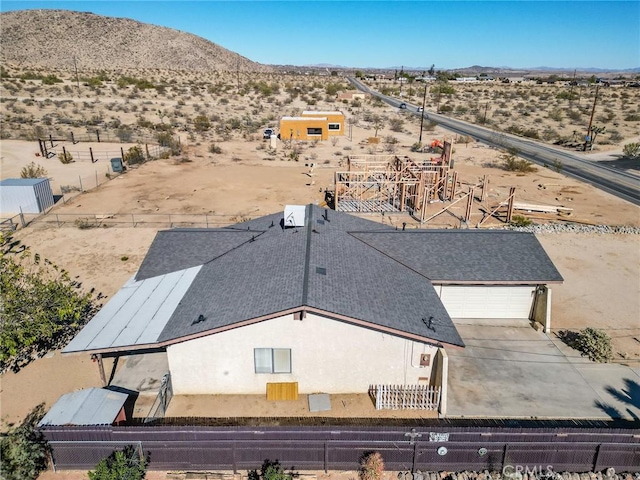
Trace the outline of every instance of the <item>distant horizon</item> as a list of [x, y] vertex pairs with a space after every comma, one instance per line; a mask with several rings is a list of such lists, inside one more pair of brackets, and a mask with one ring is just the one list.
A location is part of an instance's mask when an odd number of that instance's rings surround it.
[[329, 0], [265, 1], [105, 1], [11, 0], [0, 3], [0, 11], [43, 9], [67, 10], [128, 19], [194, 34], [260, 64], [299, 66], [329, 65], [339, 68], [366, 69], [391, 69], [396, 64], [412, 70], [428, 70], [433, 63], [436, 70], [453, 70], [479, 66], [486, 68], [524, 70], [544, 69], [590, 71], [633, 71], [640, 68], [640, 1], [524, 1], [333, 1]]

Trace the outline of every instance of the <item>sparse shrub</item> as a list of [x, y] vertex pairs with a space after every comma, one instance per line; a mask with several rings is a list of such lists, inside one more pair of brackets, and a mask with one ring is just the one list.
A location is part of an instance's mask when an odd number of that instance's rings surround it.
[[532, 220], [529, 219], [521, 215], [514, 215], [512, 218], [511, 225], [518, 227], [524, 227], [528, 226], [532, 224]]
[[73, 158], [70, 152], [66, 151], [62, 151], [64, 152], [58, 154], [58, 158], [61, 163], [64, 164], [69, 164], [73, 162]]
[[404, 121], [403, 119], [398, 117], [395, 117], [389, 120], [390, 129], [395, 132], [402, 132], [403, 130]]
[[103, 458], [96, 466], [96, 470], [88, 472], [89, 480], [113, 480], [117, 479], [138, 480], [142, 480], [145, 478], [147, 461], [131, 444], [122, 450], [115, 450], [109, 457]]
[[131, 128], [125, 125], [120, 125], [116, 131], [116, 135], [122, 143], [127, 143], [131, 141], [133, 134]]
[[640, 121], [640, 114], [629, 114], [624, 117], [625, 122], [626, 121], [629, 121], [636, 122]]
[[640, 143], [638, 143], [634, 142], [634, 143], [625, 144], [623, 148], [623, 153], [625, 157], [631, 158], [635, 158], [639, 156], [640, 156]]
[[207, 116], [203, 115], [198, 116], [193, 119], [194, 127], [198, 132], [203, 132], [209, 130], [211, 126], [210, 122]]
[[611, 338], [604, 330], [587, 327], [579, 332], [563, 331], [559, 332], [561, 339], [571, 347], [581, 352], [582, 356], [586, 356], [591, 360], [600, 363], [608, 363], [613, 357], [613, 352], [611, 344]]
[[87, 218], [77, 218], [74, 223], [75, 223], [76, 227], [82, 230], [94, 228], [98, 227], [97, 226], [96, 222], [92, 222]]
[[221, 147], [214, 143], [212, 143], [209, 147], [209, 152], [213, 154], [220, 154], [223, 152]]
[[411, 147], [411, 151], [414, 152], [421, 152], [422, 150], [423, 145], [419, 142], [415, 142]]
[[384, 462], [380, 453], [376, 452], [367, 452], [361, 457], [360, 462], [359, 476], [360, 480], [381, 480], [384, 470]]
[[40, 165], [36, 164], [35, 162], [31, 162], [31, 163], [24, 167], [21, 171], [21, 178], [42, 178], [47, 177], [48, 173], [45, 168]]
[[518, 150], [510, 149], [509, 151], [503, 154], [498, 157], [503, 161], [502, 168], [508, 171], [513, 171], [521, 173], [527, 173], [534, 172], [537, 170], [532, 163], [518, 157]]
[[137, 145], [129, 148], [129, 150], [125, 153], [124, 157], [124, 161], [131, 165], [137, 164], [144, 163], [146, 159], [141, 146]]
[[123, 261], [124, 262], [128, 260], [129, 258], [129, 257], [125, 255], [120, 258], [122, 262]]

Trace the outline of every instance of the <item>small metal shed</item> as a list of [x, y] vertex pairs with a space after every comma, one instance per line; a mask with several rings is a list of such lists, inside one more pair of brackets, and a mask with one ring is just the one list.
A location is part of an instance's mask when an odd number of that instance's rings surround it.
[[39, 427], [50, 425], [54, 426], [71, 425], [110, 425], [126, 420], [124, 405], [128, 398], [128, 394], [101, 388], [87, 388], [61, 396], [39, 423]]
[[39, 213], [43, 212], [48, 208], [54, 205], [54, 198], [50, 183], [48, 178], [10, 178], [8, 179], [0, 180], [0, 212], [5, 213]]

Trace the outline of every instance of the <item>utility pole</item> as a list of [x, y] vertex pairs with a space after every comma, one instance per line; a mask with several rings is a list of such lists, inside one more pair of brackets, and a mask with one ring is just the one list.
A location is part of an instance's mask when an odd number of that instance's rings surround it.
[[401, 97], [403, 81], [403, 74], [404, 74], [403, 70], [403, 66], [401, 66], [401, 70], [399, 79], [400, 83], [399, 96]]
[[426, 103], [427, 88], [428, 84], [425, 79], [425, 84], [424, 91], [422, 107], [421, 115], [420, 132], [419, 139], [419, 143], [423, 142], [422, 141], [423, 125], [425, 113], [424, 110]]
[[599, 88], [600, 84], [596, 84], [596, 90], [595, 94], [594, 101], [590, 117], [589, 125], [587, 131], [587, 133], [585, 137], [585, 141], [583, 151], [586, 151], [588, 145], [591, 141], [591, 132], [594, 115], [597, 101]]
[[573, 95], [573, 89], [576, 83], [576, 69], [574, 69], [573, 81], [571, 83], [570, 94], [569, 99], [570, 107], [572, 107]]
[[483, 125], [486, 124], [486, 120], [488, 107], [488, 101], [485, 105], [485, 107], [483, 119]]
[[80, 86], [79, 88], [79, 80], [77, 67], [76, 58], [74, 54], [73, 59], [75, 72], [77, 87], [79, 93]]

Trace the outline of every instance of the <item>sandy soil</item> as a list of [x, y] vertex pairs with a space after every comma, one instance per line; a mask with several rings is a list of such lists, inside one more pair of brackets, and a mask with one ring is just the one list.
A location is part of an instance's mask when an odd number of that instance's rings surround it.
[[[180, 133], [185, 152], [179, 157], [150, 162], [55, 207], [48, 215], [16, 233], [14, 237], [69, 271], [88, 290], [92, 288], [110, 297], [135, 273], [158, 229], [167, 228], [169, 223], [89, 229], [78, 229], [72, 220], [57, 229], [54, 216], [71, 219], [94, 214], [175, 215], [210, 215], [220, 223], [230, 223], [279, 211], [287, 204], [321, 203], [337, 169], [343, 169], [346, 155], [366, 153], [393, 153], [418, 159], [433, 156], [409, 151], [418, 138], [419, 120], [390, 107], [369, 105], [357, 107], [339, 105], [353, 122], [353, 139], [339, 138], [336, 143], [299, 144], [299, 161], [290, 160], [291, 150], [280, 144], [276, 152], [269, 152], [259, 135], [261, 128], [225, 136], [213, 130], [202, 134]], [[637, 235], [540, 235], [541, 241], [565, 278], [565, 284], [554, 289], [553, 328], [603, 327], [613, 336], [616, 351], [630, 358], [638, 358], [638, 311], [640, 263]], [[476, 183], [487, 174], [489, 186], [486, 204], [473, 207], [472, 223], [482, 218], [480, 207], [491, 208], [507, 197], [511, 185], [516, 187], [516, 202], [560, 205], [574, 209], [569, 216], [522, 214], [538, 222], [567, 221], [614, 225], [640, 225], [639, 208], [546, 168], [525, 175], [508, 172], [496, 167], [501, 152], [481, 145], [457, 143], [453, 152], [462, 188]], [[97, 369], [86, 356], [61, 357], [57, 351], [53, 357], [37, 360], [17, 374], [2, 375], [1, 418], [15, 422], [40, 401], [50, 405], [63, 393], [100, 383]], [[276, 125], [269, 112], [288, 114], [307, 105], [298, 97], [289, 105], [230, 95], [228, 106], [211, 100], [214, 111], [237, 115], [250, 108], [263, 108], [264, 124]], [[2, 140], [2, 179], [8, 176], [37, 152], [37, 143]], [[65, 166], [51, 159], [46, 167], [59, 185], [106, 166], [102, 160], [95, 164], [76, 162]], [[387, 120], [379, 135], [381, 139], [396, 138], [398, 143], [381, 142], [376, 148], [365, 141], [374, 134], [373, 122], [366, 120], [367, 112], [377, 112]], [[432, 220], [427, 227], [459, 227], [463, 205]], [[389, 128], [388, 120], [402, 117], [404, 125], [399, 133]], [[321, 97], [313, 108], [321, 109], [336, 108], [336, 104]], [[383, 219], [397, 225], [407, 221], [412, 228], [418, 226], [406, 216]], [[426, 141], [448, 134], [438, 127], [426, 133]], [[212, 142], [222, 148], [221, 155], [208, 152]], [[429, 214], [437, 212], [444, 204], [429, 205]], [[305, 163], [317, 163], [312, 176]], [[246, 406], [253, 416], [260, 411]], [[185, 103], [182, 110], [196, 107]], [[197, 404], [184, 400], [196, 410]], [[487, 224], [500, 225], [496, 219]]]

